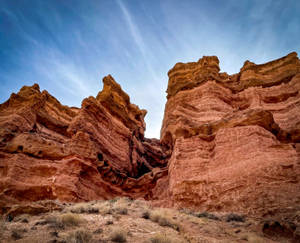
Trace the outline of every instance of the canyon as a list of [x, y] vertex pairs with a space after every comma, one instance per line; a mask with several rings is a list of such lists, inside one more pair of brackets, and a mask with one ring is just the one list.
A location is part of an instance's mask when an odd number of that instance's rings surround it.
[[[0, 214], [10, 213], [14, 205], [46, 200], [58, 200], [62, 202], [77, 202], [125, 197], [149, 200], [155, 205], [169, 207], [208, 211], [233, 212], [262, 217], [269, 215], [289, 214], [292, 218], [300, 208], [300, 64], [297, 53], [293, 52], [279, 59], [263, 64], [246, 61], [238, 74], [230, 75], [220, 71], [219, 62], [217, 56], [204, 56], [196, 62], [186, 63], [177, 63], [168, 73], [169, 79], [167, 91], [167, 98], [160, 140], [145, 138], [144, 134], [146, 127], [144, 120], [147, 111], [130, 102], [130, 98], [110, 75], [103, 78], [103, 89], [97, 96], [84, 99], [80, 108], [64, 106], [54, 97], [46, 91], [40, 91], [38, 84], [23, 87], [0, 106]], [[293, 221], [300, 223], [300, 216]]]

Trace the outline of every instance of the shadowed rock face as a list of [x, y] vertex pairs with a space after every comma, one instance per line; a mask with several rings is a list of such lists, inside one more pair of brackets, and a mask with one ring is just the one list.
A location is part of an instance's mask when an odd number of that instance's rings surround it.
[[17, 94], [12, 94], [8, 101], [0, 105], [0, 203], [3, 211], [12, 203], [50, 199], [58, 199], [64, 201], [77, 201], [114, 198], [116, 196], [142, 197], [153, 201], [159, 205], [194, 208], [200, 210], [238, 211], [242, 213], [260, 215], [274, 214], [288, 208], [294, 210], [300, 203], [300, 62], [295, 52], [282, 58], [265, 64], [259, 65], [246, 61], [238, 74], [230, 75], [220, 72], [218, 57], [204, 57], [193, 63], [178, 63], [169, 72], [168, 94], [160, 140], [144, 138], [146, 111], [131, 103], [129, 97], [114, 80], [111, 76], [105, 76], [103, 89], [97, 96], [84, 99], [81, 108], [63, 106], [46, 91], [40, 92], [37, 83], [31, 87], [24, 86]]
[[167, 174], [167, 157], [158, 139], [144, 139], [145, 122], [144, 122], [145, 110], [140, 110], [136, 105], [131, 104], [128, 96], [114, 80], [110, 75], [103, 79], [104, 89], [95, 97], [90, 97], [83, 100], [81, 108], [72, 108], [62, 105], [46, 91], [40, 92], [37, 83], [31, 87], [24, 86], [18, 94], [12, 94], [8, 101], [0, 106], [0, 198], [2, 202], [34, 201], [46, 199], [58, 199], [64, 201], [76, 201], [112, 198], [116, 196], [145, 197], [150, 197], [150, 189], [154, 187], [157, 179]]

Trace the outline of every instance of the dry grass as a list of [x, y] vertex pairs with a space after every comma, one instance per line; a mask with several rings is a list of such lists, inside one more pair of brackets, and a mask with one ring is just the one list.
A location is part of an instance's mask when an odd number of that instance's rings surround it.
[[200, 218], [206, 218], [214, 220], [220, 220], [220, 218], [213, 214], [208, 212], [196, 212], [189, 209], [183, 208], [185, 209], [180, 210], [180, 212], [185, 213], [183, 214], [189, 215]]
[[264, 243], [266, 242], [265, 239], [255, 234], [251, 233], [246, 233], [242, 235], [241, 239], [245, 240], [251, 243]]
[[[226, 218], [229, 214], [222, 214], [200, 213], [189, 210], [179, 210], [164, 208], [153, 208], [150, 202], [142, 200], [132, 200], [128, 198], [116, 198], [112, 200], [102, 201], [95, 201], [84, 203], [63, 204], [65, 208], [60, 212], [47, 213], [40, 215], [20, 215], [10, 222], [0, 221], [0, 242], [10, 242], [14, 240], [31, 243], [38, 242], [55, 242], [55, 241], [71, 243], [92, 242], [126, 242], [171, 243], [180, 242], [210, 242], [209, 240], [222, 238], [222, 242], [236, 242], [245, 239], [249, 242], [264, 242], [263, 235], [257, 234], [254, 228], [255, 224], [238, 224], [240, 232], [235, 232], [234, 224], [225, 222]], [[231, 214], [230, 221], [239, 221], [239, 218]], [[26, 229], [27, 232], [20, 230], [20, 227]], [[214, 219], [219, 215], [219, 220], [209, 220]], [[247, 221], [251, 222], [252, 218]]]
[[52, 214], [47, 216], [44, 221], [41, 221], [36, 224], [40, 225], [38, 224], [43, 225], [48, 224], [50, 228], [54, 228], [55, 230], [64, 229], [65, 227], [72, 226], [77, 226], [84, 222], [84, 219], [78, 214], [68, 213], [64, 213], [62, 214]]
[[1, 236], [6, 229], [7, 231], [7, 228], [4, 220], [2, 219], [0, 219], [0, 234]]
[[138, 207], [145, 208], [150, 208], [151, 206], [150, 202], [149, 201], [141, 200], [137, 200], [139, 199], [132, 201], [132, 203]]
[[76, 226], [80, 225], [84, 221], [82, 217], [79, 215], [71, 213], [65, 213], [60, 216], [62, 224], [65, 226]]
[[132, 202], [133, 201], [128, 198], [119, 198], [118, 200], [114, 202], [112, 209], [118, 214], [127, 215], [128, 213], [128, 208], [131, 206]]
[[116, 242], [126, 242], [127, 240], [126, 238], [127, 234], [124, 230], [119, 227], [114, 227], [116, 228], [112, 228], [112, 230], [110, 234], [110, 237], [109, 237], [111, 241]]
[[172, 243], [172, 240], [165, 235], [167, 234], [156, 233], [158, 234], [156, 234], [150, 238], [150, 242], [153, 243]]
[[119, 208], [115, 208], [115, 212], [119, 214], [126, 215], [128, 214], [128, 209], [124, 207], [117, 207]]
[[31, 216], [27, 214], [24, 214], [20, 215], [15, 218], [14, 217], [14, 221], [19, 222], [26, 223], [30, 222], [28, 220], [30, 217]]
[[99, 209], [99, 213], [102, 215], [113, 214], [113, 210], [111, 204], [107, 203], [105, 204], [103, 204]]
[[84, 203], [80, 203], [74, 204], [70, 206], [65, 209], [65, 212], [69, 212], [73, 213], [82, 214], [86, 213], [87, 214], [95, 214], [99, 213], [100, 208], [103, 203], [102, 201], [96, 202], [98, 201], [94, 201], [92, 202]]
[[92, 241], [92, 234], [90, 232], [83, 229], [79, 229], [77, 230], [72, 232], [67, 235], [66, 240], [69, 243], [88, 243]]
[[27, 231], [26, 230], [17, 228], [15, 228], [11, 230], [11, 236], [14, 240], [18, 240], [23, 238], [23, 233]]
[[162, 210], [155, 210], [150, 212], [150, 220], [157, 223], [161, 226], [167, 226], [172, 228], [178, 231], [180, 230], [180, 225], [178, 223], [171, 219], [171, 218], [167, 213], [165, 210], [161, 209]]

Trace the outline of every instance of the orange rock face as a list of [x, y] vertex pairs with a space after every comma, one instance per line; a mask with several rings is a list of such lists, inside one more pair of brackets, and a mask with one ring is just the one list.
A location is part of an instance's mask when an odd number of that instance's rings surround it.
[[3, 213], [13, 203], [51, 199], [57, 199], [63, 201], [83, 201], [112, 198], [116, 196], [124, 196], [149, 199], [161, 205], [177, 207], [187, 207], [200, 210], [231, 211], [257, 215], [275, 214], [282, 211], [295, 210], [300, 201], [300, 62], [295, 52], [282, 58], [265, 64], [259, 65], [246, 61], [238, 74], [230, 75], [220, 72], [218, 57], [204, 57], [197, 62], [184, 64], [179, 62], [169, 72], [168, 96], [161, 132], [161, 140], [144, 138], [146, 111], [131, 103], [129, 97], [114, 80], [111, 76], [105, 77], [103, 90], [96, 97], [89, 97], [83, 100], [81, 108], [63, 106], [45, 90], [41, 92], [36, 84], [31, 87], [24, 86], [17, 94], [12, 94], [8, 101], [0, 105], [0, 204]]
[[295, 52], [284, 57], [266, 64], [259, 65], [246, 61], [239, 74], [231, 75], [219, 72], [218, 57], [204, 57], [195, 63], [177, 64], [169, 72], [168, 99], [165, 109], [165, 114], [161, 132], [161, 142], [167, 146], [172, 153], [169, 163], [169, 180], [164, 182], [168, 187], [169, 205], [180, 207], [188, 207], [206, 210], [238, 211], [248, 214], [273, 214], [283, 209], [291, 208], [300, 204], [300, 92], [300, 62]]
[[46, 91], [41, 92], [36, 84], [31, 87], [24, 86], [18, 94], [12, 94], [8, 101], [0, 106], [0, 204], [5, 205], [22, 201], [34, 201], [46, 199], [58, 199], [62, 201], [74, 201], [104, 199], [120, 196], [140, 197], [149, 198], [151, 190], [155, 185], [157, 179], [167, 174], [167, 158], [158, 140], [144, 138], [145, 123], [144, 122], [145, 110], [140, 110], [136, 105], [131, 104], [128, 96], [114, 80], [110, 75], [103, 79], [104, 87], [96, 98], [90, 97], [83, 100], [81, 109], [73, 108], [62, 105]]

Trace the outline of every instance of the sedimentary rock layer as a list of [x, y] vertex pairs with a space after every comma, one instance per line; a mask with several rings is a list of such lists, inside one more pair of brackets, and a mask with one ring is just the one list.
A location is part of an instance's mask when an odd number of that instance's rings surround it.
[[231, 211], [257, 215], [268, 215], [283, 212], [299, 210], [300, 199], [300, 63], [296, 53], [292, 53], [282, 58], [259, 66], [247, 60], [239, 73], [232, 75], [220, 72], [218, 57], [204, 57], [193, 63], [178, 63], [170, 70], [165, 111], [160, 140], [144, 138], [146, 111], [131, 103], [129, 97], [114, 80], [111, 76], [105, 76], [103, 89], [97, 96], [84, 99], [80, 108], [64, 106], [46, 91], [41, 92], [37, 84], [30, 87], [25, 86], [16, 94], [12, 94], [8, 101], [0, 105], [0, 204], [3, 213], [13, 203], [51, 199], [57, 199], [63, 201], [79, 201], [111, 198], [118, 196], [140, 197], [151, 200], [160, 205], [193, 208], [198, 210]]
[[145, 110], [141, 110], [135, 105], [130, 103], [129, 97], [114, 80], [110, 75], [103, 79], [104, 89], [95, 97], [90, 97], [83, 100], [81, 108], [74, 108], [61, 105], [57, 100], [46, 91], [40, 92], [38, 84], [29, 87], [25, 86], [16, 94], [12, 94], [8, 101], [0, 105], [0, 200], [2, 204], [23, 201], [34, 201], [46, 199], [58, 199], [64, 201], [72, 201], [104, 199], [122, 195], [133, 197], [149, 197], [150, 188], [154, 187], [157, 179], [167, 174], [166, 163], [166, 156], [158, 140], [144, 138], [145, 123], [144, 122]]
[[169, 163], [169, 171], [168, 180], [161, 180], [168, 188], [168, 195], [170, 204], [178, 207], [190, 207], [206, 210], [239, 211], [244, 213], [261, 214], [273, 214], [282, 209], [299, 205], [300, 201], [300, 92], [300, 63], [296, 53], [292, 53], [282, 58], [262, 65], [246, 61], [238, 74], [230, 75], [220, 72], [218, 57], [204, 57], [195, 63], [177, 64], [169, 71], [168, 98], [161, 133], [161, 142], [167, 146], [172, 153]]

